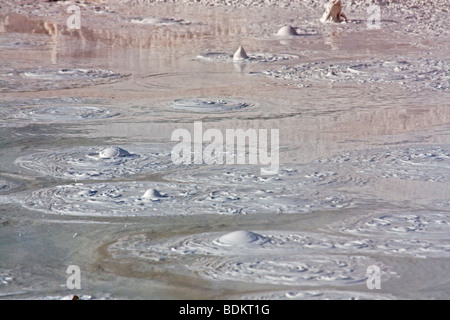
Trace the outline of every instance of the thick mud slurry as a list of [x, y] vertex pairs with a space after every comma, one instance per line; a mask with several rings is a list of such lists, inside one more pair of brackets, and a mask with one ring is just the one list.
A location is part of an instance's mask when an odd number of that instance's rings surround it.
[[[78, 299], [446, 299], [450, 297], [450, 183], [450, 36], [447, 1], [382, 1], [379, 19], [367, 10], [373, 1], [209, 0], [192, 1], [114, 0], [75, 3], [81, 11], [80, 29], [68, 28], [68, 1], [38, 2], [16, 0], [0, 3], [0, 299], [73, 299], [73, 292], [66, 287], [68, 265], [80, 266], [82, 277]], [[375, 265], [381, 269], [381, 289], [369, 290], [367, 269]], [[238, 162], [229, 146], [242, 141], [247, 147]], [[276, 169], [262, 159], [262, 150], [276, 162]], [[181, 145], [186, 151], [183, 163], [177, 162]], [[206, 156], [223, 156], [223, 161], [207, 162]], [[256, 164], [250, 148], [259, 145]]]

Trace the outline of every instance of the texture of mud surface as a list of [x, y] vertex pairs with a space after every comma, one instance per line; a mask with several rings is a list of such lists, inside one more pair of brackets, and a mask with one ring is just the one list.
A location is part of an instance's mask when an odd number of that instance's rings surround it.
[[[327, 1], [256, 0], [118, 0], [75, 2], [80, 9], [80, 29], [68, 29], [69, 2], [12, 0], [0, 3], [0, 298], [5, 299], [71, 300], [74, 294], [66, 285], [68, 265], [78, 265], [83, 276], [79, 299], [409, 299], [448, 299], [450, 295], [449, 261], [450, 257], [450, 104], [448, 0], [342, 1], [345, 18], [320, 22]], [[250, 164], [250, 150], [245, 148], [245, 163], [195, 163], [214, 143], [229, 146], [226, 133], [231, 128], [247, 135], [244, 145], [261, 145], [260, 131], [279, 130], [279, 170], [267, 174], [268, 163]], [[186, 163], [176, 164], [172, 152], [179, 141], [176, 131], [192, 138]], [[368, 270], [375, 265], [381, 272], [381, 290], [368, 290]], [[367, 9], [372, 4], [380, 5], [379, 21]]]

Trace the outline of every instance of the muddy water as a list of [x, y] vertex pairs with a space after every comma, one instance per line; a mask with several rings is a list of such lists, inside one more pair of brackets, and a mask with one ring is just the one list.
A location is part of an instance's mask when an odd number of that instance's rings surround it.
[[[2, 298], [60, 299], [75, 293], [66, 287], [66, 268], [73, 264], [81, 267], [81, 289], [75, 292], [87, 299], [169, 298], [370, 299], [449, 298], [450, 208], [450, 148], [449, 131], [448, 36], [431, 33], [420, 37], [408, 32], [411, 21], [398, 15], [386, 16], [381, 30], [366, 30], [363, 11], [356, 12], [355, 22], [343, 25], [323, 25], [318, 22], [322, 12], [313, 9], [247, 8], [168, 5], [126, 6], [83, 5], [81, 30], [67, 30], [64, 3], [3, 7], [0, 16], [0, 133], [0, 294]], [[279, 129], [280, 167], [277, 175], [263, 175], [260, 165], [175, 165], [171, 158], [171, 133], [180, 127], [194, 133], [194, 121], [201, 121], [204, 129]], [[368, 290], [366, 269], [373, 264], [381, 269], [381, 290]], [[279, 38], [275, 33], [284, 24], [294, 24], [299, 35]], [[241, 44], [250, 59], [234, 63], [232, 55]]]

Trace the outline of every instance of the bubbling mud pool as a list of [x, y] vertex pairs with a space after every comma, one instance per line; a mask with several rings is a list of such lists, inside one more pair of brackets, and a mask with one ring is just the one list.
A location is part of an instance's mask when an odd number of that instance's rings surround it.
[[[0, 29], [0, 54], [6, 62], [0, 72], [0, 296], [5, 299], [72, 299], [72, 292], [65, 287], [67, 265], [79, 265], [83, 276], [80, 299], [341, 299], [449, 298], [448, 268], [450, 248], [449, 205], [450, 153], [448, 99], [448, 26], [443, 2], [396, 1], [382, 4], [381, 30], [366, 29], [366, 6], [373, 1], [343, 2], [348, 23], [321, 23], [325, 1], [229, 1], [220, 4], [214, 0], [188, 1], [181, 3], [141, 1], [80, 2], [82, 21], [81, 30], [67, 30], [67, 4], [60, 1], [35, 4], [16, 0], [1, 4]], [[190, 128], [193, 121], [201, 121], [211, 129], [264, 128], [280, 130], [280, 167], [276, 175], [262, 175], [260, 165], [173, 164], [171, 134], [175, 129]], [[366, 284], [370, 265], [381, 268], [381, 290], [369, 290]]]

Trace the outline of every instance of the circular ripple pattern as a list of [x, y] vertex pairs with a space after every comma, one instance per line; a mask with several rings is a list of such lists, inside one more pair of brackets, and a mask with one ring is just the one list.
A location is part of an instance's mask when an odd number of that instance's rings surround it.
[[238, 110], [249, 107], [250, 105], [246, 103], [233, 100], [223, 99], [216, 99], [194, 98], [188, 98], [184, 99], [180, 99], [176, 100], [169, 104], [169, 108], [185, 111], [192, 112], [197, 112], [201, 113], [203, 112], [207, 113], [212, 112], [218, 112], [233, 111]]
[[[176, 172], [165, 175], [165, 179], [183, 182], [222, 186], [227, 188], [231, 186], [248, 190], [262, 199], [266, 199], [268, 204], [275, 198], [283, 197], [288, 200], [290, 194], [298, 197], [296, 202], [298, 212], [307, 212], [316, 208], [340, 208], [349, 207], [373, 201], [377, 194], [385, 192], [387, 184], [392, 189], [395, 183], [404, 189], [405, 196], [390, 200], [398, 203], [409, 199], [410, 203], [431, 206], [434, 202], [444, 200], [446, 187], [445, 182], [450, 180], [450, 153], [447, 145], [440, 146], [420, 146], [401, 148], [370, 149], [348, 152], [331, 157], [317, 160], [304, 164], [281, 165], [276, 175], [262, 175], [259, 166], [242, 165], [238, 166], [209, 166], [207, 170], [203, 167], [186, 168], [181, 172]], [[423, 192], [423, 187], [427, 187], [427, 193]], [[281, 209], [283, 213], [289, 211]], [[443, 201], [441, 206], [446, 206]], [[413, 199], [410, 195], [415, 195]]]
[[[369, 181], [368, 177], [358, 176], [353, 173], [343, 174], [333, 171], [336, 168], [322, 168], [306, 165], [299, 165], [281, 166], [276, 175], [262, 175], [260, 166], [211, 166], [207, 168], [187, 168], [181, 172], [170, 173], [163, 176], [169, 180], [191, 183], [199, 183], [229, 188], [234, 187], [244, 190], [247, 195], [254, 195], [254, 200], [266, 204], [266, 212], [309, 212], [314, 209], [325, 208], [342, 208], [354, 206], [357, 200], [347, 192], [337, 189], [342, 186], [357, 187], [366, 185]], [[272, 206], [271, 203], [279, 203], [283, 206]], [[280, 199], [285, 199], [284, 206]]]
[[92, 69], [81, 69], [67, 68], [65, 69], [42, 69], [20, 70], [4, 70], [0, 71], [0, 92], [25, 91], [32, 91], [51, 90], [71, 88], [82, 87], [113, 82], [124, 78], [128, 76], [110, 70]]
[[222, 281], [243, 281], [251, 283], [260, 283], [282, 285], [343, 285], [361, 282], [365, 280], [367, 266], [375, 263], [372, 259], [358, 255], [360, 248], [367, 248], [370, 242], [365, 243], [339, 237], [329, 237], [325, 234], [299, 233], [292, 233], [284, 231], [270, 231], [254, 232], [243, 230], [226, 233], [212, 233], [200, 234], [162, 241], [149, 239], [144, 233], [122, 237], [108, 247], [108, 252], [115, 258], [134, 258], [189, 265], [189, 270], [204, 278]]
[[352, 168], [364, 174], [377, 177], [390, 178], [395, 178], [409, 180], [418, 180], [436, 182], [445, 182], [450, 180], [450, 150], [448, 145], [442, 146], [432, 146], [400, 148], [371, 149], [367, 150], [350, 152], [327, 159], [322, 159], [316, 162], [326, 166], [334, 166]]
[[227, 233], [205, 233], [171, 239], [161, 242], [153, 241], [143, 234], [128, 236], [120, 239], [110, 247], [112, 251], [126, 251], [129, 255], [137, 257], [145, 257], [157, 260], [161, 260], [174, 255], [204, 255], [209, 256], [245, 255], [277, 255], [281, 253], [288, 255], [298, 254], [302, 252], [309, 252], [316, 251], [332, 253], [367, 252], [374, 248], [373, 241], [367, 239], [363, 240], [305, 232], [271, 231], [262, 231], [254, 232], [246, 230], [240, 230]]
[[405, 237], [417, 239], [435, 239], [450, 240], [450, 213], [446, 212], [426, 212], [410, 214], [409, 213], [393, 211], [354, 217], [345, 221], [342, 225], [337, 226], [338, 230], [354, 234], [363, 235], [370, 235], [375, 237], [381, 235], [391, 237]]
[[[42, 211], [48, 213], [64, 215], [85, 216], [150, 216], [177, 215], [201, 213], [193, 206], [192, 212], [188, 205], [189, 201], [197, 192], [197, 188], [190, 188], [182, 185], [170, 184], [161, 185], [157, 183], [149, 183], [145, 184], [132, 182], [128, 183], [86, 185], [84, 184], [76, 184], [59, 186], [52, 188], [44, 189], [33, 192], [31, 196], [25, 196], [22, 203], [27, 209]], [[156, 187], [160, 190], [164, 190], [159, 198], [155, 199], [146, 197], [145, 194], [150, 187]]]
[[[421, 239], [420, 233], [416, 239], [412, 233], [408, 238], [401, 235], [394, 237], [387, 237], [381, 233], [375, 235], [368, 238], [364, 232], [348, 235], [331, 235], [327, 233], [295, 232], [281, 231], [263, 231], [253, 232], [245, 230], [240, 230], [229, 233], [206, 233], [170, 239], [163, 242], [153, 241], [143, 234], [129, 236], [119, 239], [114, 246], [115, 250], [134, 257], [145, 258], [158, 261], [181, 255], [223, 256], [236, 255], [250, 255], [261, 256], [282, 254], [288, 256], [314, 252], [327, 254], [388, 255], [423, 258], [428, 257], [448, 257], [450, 253], [450, 246], [448, 237], [435, 235], [434, 239]], [[332, 228], [344, 232], [339, 226]], [[233, 240], [224, 243], [223, 238]]]
[[333, 223], [330, 228], [365, 239], [372, 238], [376, 249], [383, 254], [406, 255], [410, 255], [423, 258], [430, 257], [450, 257], [450, 222], [450, 214], [444, 211], [440, 212], [429, 211], [420, 213], [416, 212], [413, 214], [404, 212], [390, 211], [352, 217], [338, 223]]
[[[271, 191], [267, 194], [245, 188], [236, 188], [230, 187], [225, 190], [221, 187], [190, 183], [141, 183], [124, 181], [115, 183], [83, 184], [79, 183], [54, 187], [36, 191], [31, 194], [24, 195], [22, 202], [27, 208], [55, 214], [86, 216], [131, 216], [140, 215], [145, 216], [212, 214], [222, 214], [226, 215], [241, 214], [251, 214], [264, 212], [281, 213], [299, 213], [308, 212], [314, 209], [328, 209], [351, 205], [346, 197], [340, 198], [336, 195], [330, 196], [321, 192], [313, 191], [308, 192], [300, 190], [294, 194], [287, 194], [280, 190]], [[96, 178], [101, 177], [112, 177], [124, 173], [124, 171], [111, 170], [100, 172], [85, 171], [83, 175], [78, 174], [71, 177], [79, 176]], [[156, 189], [160, 195], [159, 197], [149, 196], [152, 192], [146, 192], [150, 189]], [[112, 159], [114, 162], [123, 160]], [[129, 167], [126, 172], [130, 174]]]
[[32, 123], [60, 123], [105, 119], [117, 116], [120, 114], [111, 111], [104, 107], [96, 106], [68, 105], [51, 105], [49, 106], [16, 106], [2, 107], [0, 110], [1, 121], [0, 119], [0, 126], [17, 126], [21, 121], [25, 124]]
[[450, 65], [448, 61], [422, 58], [410, 61], [400, 60], [383, 61], [375, 59], [365, 61], [343, 62], [339, 63], [315, 62], [284, 66], [279, 69], [270, 69], [261, 73], [272, 78], [298, 82], [319, 82], [323, 81], [349, 83], [347, 82], [368, 83], [399, 84], [408, 89], [430, 88], [436, 90], [448, 91], [450, 88], [447, 76], [450, 71]]
[[263, 175], [259, 166], [212, 166], [206, 171], [202, 168], [195, 168], [184, 170], [182, 175], [181, 173], [168, 174], [164, 177], [175, 180], [189, 182], [199, 182], [217, 185], [249, 185], [261, 188], [260, 192], [266, 190], [270, 192], [271, 188], [285, 188], [285, 190], [296, 189], [299, 187], [335, 187], [343, 185], [360, 187], [365, 185], [370, 182], [369, 177], [359, 175], [353, 172], [339, 172], [331, 165], [326, 165], [313, 163], [304, 165], [290, 165], [280, 166], [277, 175]]
[[323, 290], [322, 288], [320, 291], [306, 290], [293, 290], [282, 292], [284, 291], [255, 294], [251, 294], [237, 297], [238, 299], [253, 300], [390, 300], [397, 299], [393, 296], [388, 294], [381, 294], [353, 291]]
[[16, 164], [26, 169], [34, 171], [40, 174], [61, 178], [80, 180], [90, 179], [101, 180], [115, 178], [144, 173], [157, 173], [173, 166], [170, 155], [170, 150], [166, 147], [162, 148], [150, 146], [146, 147], [133, 146], [125, 149], [114, 146], [112, 147], [82, 147], [59, 151], [53, 151], [30, 154], [16, 159]]
[[365, 274], [366, 266], [374, 264], [374, 261], [366, 257], [352, 256], [335, 256], [329, 255], [323, 256], [317, 254], [313, 255], [306, 255], [283, 257], [284, 256], [266, 257], [240, 257], [222, 258], [202, 258], [191, 266], [202, 277], [216, 281], [242, 281], [252, 283], [256, 283], [280, 285], [292, 285], [319, 286], [324, 284], [331, 285], [347, 285], [362, 282], [366, 280]]

